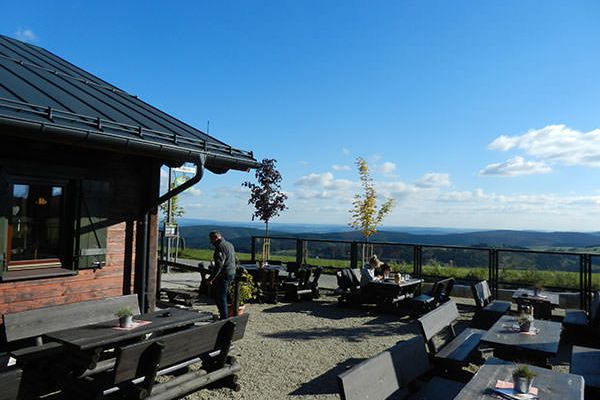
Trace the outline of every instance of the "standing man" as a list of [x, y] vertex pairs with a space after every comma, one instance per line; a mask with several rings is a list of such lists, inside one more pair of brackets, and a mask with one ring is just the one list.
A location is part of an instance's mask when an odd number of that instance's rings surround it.
[[214, 269], [208, 281], [209, 285], [215, 285], [216, 303], [221, 319], [228, 319], [227, 295], [229, 286], [234, 279], [236, 271], [235, 250], [232, 244], [226, 241], [218, 231], [211, 231], [208, 238], [215, 249], [213, 255]]

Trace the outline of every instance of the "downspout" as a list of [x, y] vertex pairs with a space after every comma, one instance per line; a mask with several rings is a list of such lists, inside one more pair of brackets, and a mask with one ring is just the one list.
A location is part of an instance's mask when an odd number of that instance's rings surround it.
[[189, 180], [182, 184], [170, 190], [166, 193], [158, 198], [155, 202], [150, 209], [152, 209], [157, 206], [163, 203], [173, 197], [188, 189], [192, 186], [199, 182], [202, 178], [204, 173], [204, 164], [206, 159], [206, 155], [202, 154], [200, 162], [195, 163], [196, 167], [196, 175]]
[[141, 277], [141, 295], [139, 300], [140, 304], [140, 309], [144, 312], [148, 312], [147, 307], [147, 301], [146, 297], [148, 292], [147, 287], [147, 273], [149, 269], [149, 262], [150, 258], [148, 241], [149, 237], [149, 230], [150, 214], [154, 208], [173, 197], [181, 193], [200, 181], [202, 179], [204, 172], [204, 163], [206, 159], [206, 155], [202, 155], [200, 161], [196, 163], [196, 175], [194, 176], [183, 184], [167, 192], [152, 203], [150, 208], [144, 213], [144, 225], [142, 249], [142, 265], [143, 265]]

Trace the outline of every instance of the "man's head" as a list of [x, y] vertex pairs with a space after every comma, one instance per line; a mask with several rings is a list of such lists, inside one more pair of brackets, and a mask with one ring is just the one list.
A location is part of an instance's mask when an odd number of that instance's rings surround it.
[[376, 255], [374, 255], [370, 258], [369, 263], [370, 267], [373, 268], [378, 268], [382, 264], [380, 260], [378, 259]]
[[210, 243], [214, 245], [223, 238], [220, 232], [216, 231], [211, 231], [209, 234], [209, 239]]

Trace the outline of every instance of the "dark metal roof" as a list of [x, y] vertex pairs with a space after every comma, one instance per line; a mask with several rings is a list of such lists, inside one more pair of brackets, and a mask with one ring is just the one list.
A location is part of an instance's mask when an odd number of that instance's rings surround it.
[[205, 166], [214, 172], [222, 173], [230, 169], [246, 170], [257, 166], [251, 152], [236, 149], [183, 122], [102, 80], [42, 48], [0, 35], [0, 128], [7, 127], [13, 129], [0, 129], [0, 134], [12, 134], [25, 135], [37, 140], [51, 140], [147, 155], [161, 159], [168, 163], [197, 162], [206, 157]]

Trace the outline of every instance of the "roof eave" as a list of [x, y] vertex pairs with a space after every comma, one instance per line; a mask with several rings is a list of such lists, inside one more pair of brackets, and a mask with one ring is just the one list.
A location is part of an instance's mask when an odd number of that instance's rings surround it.
[[91, 147], [131, 154], [136, 154], [161, 159], [166, 163], [175, 164], [181, 164], [185, 162], [190, 162], [194, 163], [200, 160], [202, 156], [206, 155], [205, 167], [214, 173], [221, 174], [231, 169], [243, 171], [258, 167], [258, 163], [253, 157], [201, 150], [197, 150], [174, 145], [133, 138], [128, 138], [118, 135], [111, 135], [106, 132], [93, 130], [62, 126], [50, 123], [45, 123], [10, 117], [0, 116], [0, 127], [8, 128], [10, 133], [17, 133], [21, 136], [26, 135], [34, 140], [58, 142], [86, 147]]

